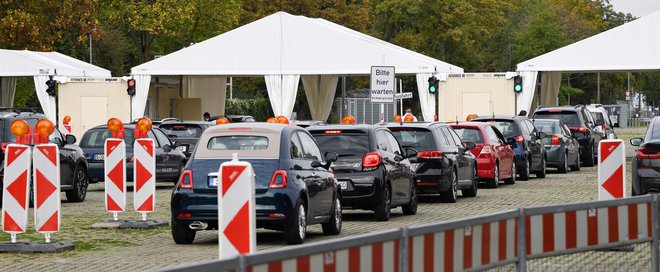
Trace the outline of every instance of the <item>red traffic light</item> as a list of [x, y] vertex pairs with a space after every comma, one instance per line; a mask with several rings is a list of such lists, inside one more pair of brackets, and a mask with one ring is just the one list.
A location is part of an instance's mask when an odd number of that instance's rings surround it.
[[129, 87], [131, 87], [135, 86], [135, 80], [133, 79], [129, 79], [127, 83]]

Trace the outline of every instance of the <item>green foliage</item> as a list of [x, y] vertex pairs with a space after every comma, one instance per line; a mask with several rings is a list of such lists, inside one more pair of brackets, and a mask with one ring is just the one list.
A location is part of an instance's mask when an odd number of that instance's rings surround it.
[[273, 117], [273, 112], [269, 100], [265, 98], [256, 98], [254, 99], [227, 99], [225, 107], [225, 113], [228, 115], [249, 115], [253, 116], [256, 120], [261, 122], [265, 121], [268, 117]]
[[565, 85], [561, 85], [560, 87], [559, 96], [559, 105], [572, 105], [576, 104], [575, 101], [575, 97], [581, 95], [585, 92], [583, 90]]

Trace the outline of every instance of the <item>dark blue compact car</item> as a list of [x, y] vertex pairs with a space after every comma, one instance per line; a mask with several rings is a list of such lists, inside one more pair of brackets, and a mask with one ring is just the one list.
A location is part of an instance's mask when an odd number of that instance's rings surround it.
[[197, 231], [218, 228], [217, 186], [218, 172], [221, 163], [231, 160], [233, 153], [238, 153], [238, 160], [250, 162], [255, 172], [256, 219], [257, 228], [262, 228], [283, 231], [286, 242], [290, 244], [299, 244], [305, 242], [307, 225], [320, 223], [325, 234], [335, 235], [340, 233], [342, 222], [340, 196], [340, 191], [333, 173], [330, 169], [330, 163], [337, 159], [337, 154], [332, 152], [322, 154], [314, 139], [305, 129], [295, 126], [267, 123], [234, 123], [223, 125], [213, 126], [204, 131], [171, 197], [172, 235], [175, 242], [179, 244], [191, 244]]
[[403, 150], [396, 139], [386, 127], [369, 125], [331, 125], [329, 126], [312, 126], [307, 128], [314, 137], [323, 151], [333, 151], [338, 153], [338, 159], [332, 166], [342, 190], [342, 205], [349, 207], [374, 211], [378, 221], [389, 221], [391, 208], [401, 206], [404, 214], [409, 215], [415, 214], [417, 209], [417, 198], [414, 180], [415, 175], [407, 158], [416, 155], [415, 150]]
[[[173, 144], [167, 136], [162, 131], [157, 128], [153, 128], [146, 136], [154, 140], [156, 149], [156, 181], [172, 181], [176, 184], [186, 162], [186, 157], [182, 151], [178, 149], [178, 143]], [[104, 180], [104, 151], [103, 151], [105, 140], [111, 137], [111, 132], [108, 130], [106, 125], [100, 125], [86, 131], [83, 136], [80, 145], [84, 153], [89, 165], [88, 173], [91, 181], [96, 182]], [[125, 130], [125, 140], [127, 157], [126, 174], [127, 180], [131, 181], [133, 177], [133, 155], [134, 133], [135, 124], [124, 124]]]

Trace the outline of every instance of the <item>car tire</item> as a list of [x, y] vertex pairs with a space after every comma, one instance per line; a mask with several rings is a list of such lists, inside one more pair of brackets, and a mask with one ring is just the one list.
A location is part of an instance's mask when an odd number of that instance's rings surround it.
[[402, 211], [404, 215], [415, 215], [417, 211], [418, 203], [418, 198], [416, 192], [416, 188], [414, 184], [414, 182], [411, 186], [410, 199], [409, 203], [403, 206], [402, 207]]
[[457, 175], [455, 170], [453, 170], [452, 173], [450, 180], [450, 187], [448, 191], [440, 193], [440, 198], [441, 202], [446, 203], [456, 203], [457, 199], [457, 193], [458, 195], [457, 188]]
[[493, 179], [488, 181], [487, 183], [487, 187], [490, 188], [498, 188], [499, 182], [499, 167], [497, 162], [495, 163], [494, 172], [493, 176], [494, 175]]
[[519, 179], [525, 181], [529, 180], [530, 174], [530, 164], [529, 160], [525, 160], [525, 165], [524, 169], [520, 174]]
[[465, 197], [476, 197], [477, 195], [478, 190], [477, 173], [476, 169], [475, 167], [472, 181], [472, 185], [470, 189], [466, 189], [462, 190], [462, 195]]
[[306, 210], [301, 200], [299, 200], [295, 207], [293, 211], [293, 215], [289, 224], [284, 230], [284, 235], [286, 243], [290, 245], [295, 244], [301, 244], [305, 241], [306, 235], [307, 221], [306, 214]]
[[172, 235], [173, 239], [176, 244], [192, 244], [195, 238], [196, 231], [189, 228], [188, 224], [172, 219], [171, 229], [172, 231]]
[[65, 192], [68, 202], [81, 202], [85, 200], [88, 186], [89, 185], [88, 180], [87, 174], [84, 167], [78, 166], [74, 173], [74, 178], [72, 186], [72, 189]]
[[515, 161], [512, 162], [511, 177], [507, 179], [505, 179], [505, 184], [506, 184], [510, 185], [515, 184], [516, 180], [516, 174], [517, 176], [516, 167]]
[[563, 159], [563, 161], [558, 168], [558, 172], [561, 173], [567, 173], [568, 171], [568, 155], [566, 152]]
[[330, 219], [327, 223], [322, 223], [322, 230], [325, 235], [336, 235], [340, 234], [342, 226], [342, 211], [340, 198], [341, 197], [337, 196], [334, 201], [334, 206], [331, 213]]
[[375, 212], [375, 216], [377, 221], [387, 221], [390, 219], [391, 213], [391, 190], [389, 184], [384, 184], [381, 201], [376, 207], [374, 211]]
[[586, 157], [584, 162], [584, 166], [589, 167], [593, 167], [595, 164], [595, 160], [593, 156], [593, 147], [590, 147], [588, 151], [588, 155]]
[[536, 177], [539, 178], [545, 178], [546, 176], [547, 165], [545, 155], [542, 160], [542, 169], [538, 172], [536, 173]]
[[575, 164], [572, 167], [571, 165], [571, 170], [574, 171], [580, 171], [580, 155], [579, 152], [576, 156]]

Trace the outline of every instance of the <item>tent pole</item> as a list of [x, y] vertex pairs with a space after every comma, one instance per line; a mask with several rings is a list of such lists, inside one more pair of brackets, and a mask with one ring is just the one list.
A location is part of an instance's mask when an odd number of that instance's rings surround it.
[[341, 120], [345, 114], [345, 105], [346, 87], [346, 75], [342, 76], [342, 90], [341, 103], [340, 114], [339, 119]]
[[601, 82], [600, 73], [597, 73], [597, 103], [601, 104], [600, 95], [600, 84]]

